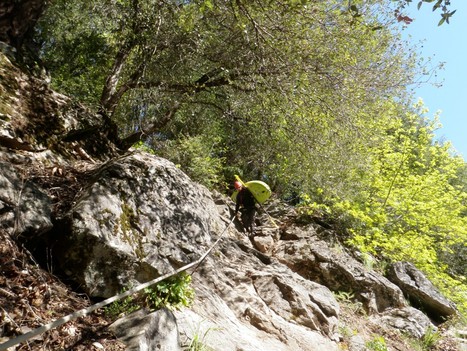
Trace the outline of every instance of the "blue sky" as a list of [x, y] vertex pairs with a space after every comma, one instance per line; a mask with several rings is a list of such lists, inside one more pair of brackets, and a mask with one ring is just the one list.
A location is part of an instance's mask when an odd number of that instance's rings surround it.
[[434, 81], [442, 82], [442, 87], [437, 88], [428, 84], [416, 89], [416, 97], [421, 97], [429, 110], [428, 117], [433, 116], [437, 110], [441, 110], [440, 122], [443, 126], [436, 134], [438, 139], [451, 141], [454, 147], [463, 157], [467, 162], [467, 0], [457, 0], [452, 2], [451, 8], [458, 10], [450, 20], [449, 24], [445, 23], [438, 27], [438, 22], [441, 18], [439, 10], [432, 13], [432, 5], [427, 3], [423, 4], [420, 10], [416, 10], [418, 1], [414, 1], [408, 10], [408, 15], [415, 20], [404, 30], [405, 35], [410, 35], [413, 42], [424, 41], [422, 51], [423, 57], [432, 57], [434, 62], [445, 62], [445, 69], [438, 72], [438, 76]]

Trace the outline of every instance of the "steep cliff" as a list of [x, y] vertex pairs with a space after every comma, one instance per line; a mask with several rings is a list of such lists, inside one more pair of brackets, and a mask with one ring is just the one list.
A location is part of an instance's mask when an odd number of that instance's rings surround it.
[[[272, 200], [265, 209], [275, 217], [275, 225], [270, 224], [268, 216], [263, 212], [255, 238], [247, 238], [233, 219], [232, 204], [227, 194], [212, 193], [192, 181], [170, 161], [137, 150], [121, 155], [107, 138], [103, 117], [51, 90], [45, 81], [25, 73], [4, 54], [0, 54], [0, 232], [2, 236], [0, 289], [1, 319], [0, 350], [3, 342], [98, 300], [117, 294], [123, 289], [140, 284], [172, 271], [198, 259], [220, 238], [219, 243], [201, 264], [190, 271], [196, 297], [191, 307], [172, 312], [165, 310], [150, 313], [142, 310], [107, 327], [110, 322], [98, 311], [88, 317], [66, 324], [17, 346], [17, 350], [31, 348], [68, 349], [155, 349], [180, 350], [202, 334], [202, 343], [214, 350], [365, 350], [379, 343], [388, 349], [413, 350], [407, 338], [422, 339], [435, 328], [434, 316], [442, 318], [456, 313], [455, 306], [434, 292], [425, 304], [413, 290], [417, 285], [432, 288], [420, 272], [410, 274], [418, 283], [405, 282], [412, 290], [404, 290], [379, 273], [367, 267], [335, 239], [335, 233], [312, 221], [299, 222], [293, 208]], [[421, 303], [419, 307], [431, 311], [429, 316], [409, 305], [405, 299], [408, 291]], [[457, 346], [451, 338], [446, 337], [435, 346], [440, 350], [456, 350]], [[85, 299], [78, 293], [85, 293], [90, 300]], [[115, 339], [116, 334], [125, 344]]]

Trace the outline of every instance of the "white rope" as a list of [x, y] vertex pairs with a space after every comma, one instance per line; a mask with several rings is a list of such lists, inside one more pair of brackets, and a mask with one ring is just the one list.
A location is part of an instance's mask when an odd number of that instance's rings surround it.
[[4, 343], [0, 344], [0, 351], [7, 350], [8, 348], [28, 340], [45, 332], [81, 317], [83, 317], [98, 309], [103, 307], [113, 302], [120, 300], [163, 280], [187, 270], [197, 265], [201, 264], [221, 239], [226, 231], [233, 221], [235, 217], [234, 215], [227, 226], [216, 241], [199, 259], [180, 268], [171, 273], [169, 273], [137, 286], [124, 292], [109, 298], [93, 305], [70, 314], [19, 336], [11, 339]]

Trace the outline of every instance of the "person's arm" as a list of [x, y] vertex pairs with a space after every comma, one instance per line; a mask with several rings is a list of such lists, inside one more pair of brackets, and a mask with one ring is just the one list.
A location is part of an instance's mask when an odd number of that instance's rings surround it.
[[236, 199], [235, 214], [236, 216], [237, 214], [242, 200], [241, 199], [243, 195], [242, 190], [240, 190], [237, 195]]

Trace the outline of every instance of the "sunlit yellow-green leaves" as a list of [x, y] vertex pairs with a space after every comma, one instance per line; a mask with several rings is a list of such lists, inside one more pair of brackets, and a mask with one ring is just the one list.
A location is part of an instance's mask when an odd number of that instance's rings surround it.
[[[350, 217], [352, 224], [352, 243], [364, 251], [396, 261], [411, 261], [437, 282], [444, 282], [440, 287], [446, 294], [450, 294], [447, 282], [451, 282], [457, 286], [465, 277], [449, 277], [448, 266], [451, 262], [446, 262], [441, 258], [445, 252], [450, 252], [454, 246], [467, 243], [466, 192], [457, 182], [457, 175], [465, 166], [463, 159], [454, 155], [448, 145], [443, 145], [434, 140], [434, 130], [438, 121], [429, 121], [414, 111], [385, 121], [386, 136], [374, 151], [373, 162], [373, 177], [368, 186], [368, 197], [364, 203], [337, 203], [334, 210]], [[463, 294], [466, 290], [464, 285]]]

